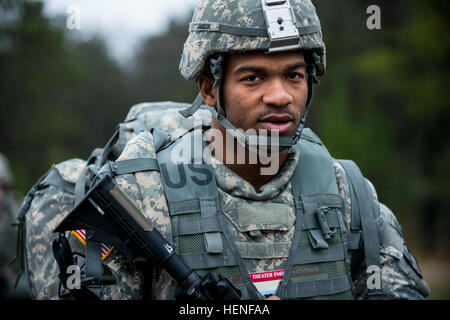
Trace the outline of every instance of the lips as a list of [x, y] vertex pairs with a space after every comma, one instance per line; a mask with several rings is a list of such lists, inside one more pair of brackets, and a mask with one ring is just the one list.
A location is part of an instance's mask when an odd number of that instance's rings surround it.
[[259, 120], [260, 122], [264, 122], [281, 123], [288, 122], [293, 120], [292, 116], [291, 116], [287, 114], [278, 114], [280, 115], [274, 114], [270, 114], [264, 117]]
[[292, 116], [291, 116], [287, 114], [279, 114], [281, 115], [274, 114], [270, 114], [260, 119], [259, 122], [263, 125], [265, 129], [270, 130], [278, 130], [280, 134], [285, 132], [292, 128], [293, 124], [294, 125]]

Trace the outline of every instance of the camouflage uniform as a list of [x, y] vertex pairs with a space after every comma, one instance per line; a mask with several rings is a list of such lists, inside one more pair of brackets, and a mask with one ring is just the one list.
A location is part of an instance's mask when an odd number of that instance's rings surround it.
[[[284, 203], [293, 208], [294, 204], [290, 179], [298, 161], [298, 154], [292, 153], [287, 162], [276, 177], [257, 192], [252, 186], [213, 157], [213, 165], [219, 189], [222, 210], [227, 219], [229, 228], [241, 242], [276, 243], [287, 243], [286, 248], [291, 244], [295, 217], [293, 209], [289, 216], [288, 223], [277, 230], [262, 232], [258, 239], [251, 238], [246, 231], [264, 227], [259, 225], [240, 226], [236, 211], [239, 203], [250, 203], [255, 205], [270, 202]], [[381, 265], [383, 270], [382, 285], [385, 299], [424, 299], [429, 293], [429, 288], [404, 257], [403, 239], [400, 226], [392, 212], [384, 204], [378, 203], [380, 207], [380, 215], [377, 220], [377, 229], [380, 237]], [[115, 176], [115, 181], [120, 187], [162, 234], [168, 240], [172, 239], [171, 221], [159, 172], [145, 172]], [[114, 274], [116, 285], [104, 286], [102, 292], [102, 299], [139, 299], [144, 295], [142, 272], [132, 263], [126, 263], [120, 253], [115, 251], [104, 261], [105, 269]], [[144, 132], [128, 143], [119, 160], [123, 160], [144, 157], [155, 157], [153, 138], [149, 132]], [[280, 269], [287, 258], [287, 251], [281, 251], [266, 259], [244, 259], [245, 265], [249, 273]], [[347, 229], [350, 229], [350, 219], [351, 201], [345, 172], [337, 160], [334, 164], [341, 197], [345, 203], [343, 215]], [[155, 270], [153, 276], [153, 298], [158, 299], [166, 299], [169, 295], [168, 289], [173, 279], [163, 270]], [[367, 298], [367, 274], [364, 269], [355, 268], [352, 272], [354, 280], [355, 298], [362, 299]], [[51, 279], [46, 289], [49, 298], [58, 300], [59, 280], [57, 276], [59, 270], [55, 263]], [[70, 241], [73, 250], [84, 255], [84, 247], [78, 239], [72, 237]], [[245, 255], [244, 249], [240, 249], [241, 254]]]
[[[291, 243], [295, 224], [294, 205], [291, 178], [300, 156], [293, 151], [276, 177], [257, 191], [249, 184], [216, 159], [212, 162], [218, 187], [222, 214], [242, 256], [248, 273], [280, 269], [286, 261]], [[210, 68], [220, 92], [221, 76], [217, 69], [213, 68], [211, 56], [218, 53], [231, 53], [253, 50], [270, 50], [272, 43], [268, 36], [260, 2], [253, 0], [200, 0], [196, 9], [190, 28], [190, 35], [185, 44], [180, 64], [181, 74], [187, 79], [195, 79]], [[415, 261], [405, 245], [398, 222], [392, 212], [385, 206], [376, 202], [381, 211], [376, 220], [381, 256], [383, 298], [424, 299], [429, 293], [429, 289], [415, 265]], [[115, 182], [169, 242], [173, 239], [171, 220], [160, 174], [154, 170], [114, 176]], [[290, 0], [298, 33], [298, 48], [314, 57], [314, 62], [309, 63], [308, 80], [325, 73], [325, 46], [322, 41], [320, 22], [310, 0]], [[100, 295], [102, 299], [140, 299], [145, 296], [143, 269], [139, 268], [137, 263], [127, 263], [119, 252], [113, 251], [103, 262], [106, 272], [113, 274], [117, 284], [102, 287]], [[285, 223], [266, 229], [264, 224], [242, 224], [238, 217], [237, 208], [244, 204], [257, 205], [275, 203], [286, 205], [289, 209]], [[156, 157], [153, 136], [146, 130], [128, 142], [118, 160]], [[340, 164], [335, 160], [334, 167], [341, 198], [344, 203], [343, 215], [347, 232], [350, 232], [351, 202], [348, 183], [345, 172]], [[170, 289], [174, 281], [165, 270], [154, 269], [152, 280], [152, 297], [156, 299], [167, 299], [172, 297]], [[363, 265], [357, 263], [352, 270], [354, 298], [368, 299], [367, 274]], [[49, 282], [45, 290], [47, 296], [51, 299], [59, 299], [58, 265], [54, 264]], [[246, 251], [246, 243], [256, 243], [262, 248], [257, 258]], [[74, 236], [69, 239], [73, 250], [84, 255], [84, 246]], [[198, 99], [184, 116], [192, 115], [201, 104]], [[221, 110], [218, 98], [218, 114], [225, 116]], [[246, 231], [260, 230], [251, 236]], [[311, 93], [312, 81], [307, 83]], [[281, 250], [270, 250], [275, 246]], [[375, 194], [373, 186], [368, 182]], [[349, 254], [349, 259], [355, 258]]]
[[22, 286], [20, 287], [20, 291], [13, 291], [13, 286], [18, 270], [13, 266], [8, 265], [13, 259], [16, 252], [16, 230], [11, 226], [15, 221], [19, 207], [13, 193], [10, 189], [13, 182], [13, 177], [9, 168], [7, 160], [1, 153], [0, 156], [0, 283], [0, 296], [4, 296], [7, 298], [16, 297], [25, 298]]
[[[57, 238], [57, 234], [53, 233], [54, 229], [58, 224], [70, 211], [74, 205], [74, 198], [73, 193], [60, 187], [53, 185], [49, 185], [42, 182], [37, 185], [37, 191], [34, 195], [31, 205], [26, 217], [26, 235], [25, 239], [26, 243], [26, 259], [28, 266], [28, 275], [31, 286], [31, 294], [34, 299], [44, 299], [45, 297], [43, 290], [47, 282], [54, 259], [51, 247], [52, 241]], [[54, 166], [54, 168], [66, 182], [74, 184], [84, 168], [85, 161], [78, 159], [70, 159]]]
[[[37, 181], [30, 206], [25, 215], [25, 235], [26, 258], [28, 270], [27, 276], [31, 286], [31, 295], [33, 299], [46, 299], [44, 288], [49, 278], [51, 268], [54, 262], [54, 258], [51, 245], [53, 240], [57, 238], [57, 234], [53, 233], [54, 229], [75, 205], [74, 186], [76, 182], [86, 165], [86, 161], [79, 159], [71, 159], [52, 166], [51, 170], [56, 171], [61, 183], [47, 183], [46, 178]], [[131, 108], [122, 126], [123, 140], [129, 141], [135, 134], [127, 121], [138, 118], [150, 128], [156, 127], [172, 133], [173, 139], [180, 135], [197, 123], [201, 123], [205, 125], [210, 125], [211, 121], [210, 113], [204, 109], [198, 111], [190, 121], [185, 121], [183, 117], [178, 113], [180, 106], [185, 107], [189, 105], [162, 101], [161, 103], [140, 103]], [[88, 186], [94, 177], [93, 171], [87, 170], [86, 175], [86, 182]], [[113, 147], [120, 155], [120, 145], [124, 141], [118, 141]], [[9, 226], [13, 221], [12, 216], [8, 223], [3, 223], [2, 226], [8, 226], [8, 231], [14, 231]], [[83, 244], [74, 241], [74, 251]], [[9, 241], [15, 243], [16, 239], [12, 234]], [[109, 257], [105, 262], [114, 265]], [[14, 246], [8, 246], [9, 249], [14, 250]], [[62, 188], [67, 184], [70, 188]], [[12, 250], [11, 257], [15, 254]]]

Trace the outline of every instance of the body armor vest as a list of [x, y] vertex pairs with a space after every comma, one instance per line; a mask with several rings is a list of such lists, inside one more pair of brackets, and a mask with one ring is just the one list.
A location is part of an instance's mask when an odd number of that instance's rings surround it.
[[[297, 167], [292, 176], [292, 187], [295, 205], [295, 229], [288, 258], [284, 265], [284, 274], [276, 293], [282, 299], [317, 298], [322, 299], [334, 298], [339, 299], [352, 298], [352, 285], [348, 255], [347, 232], [342, 217], [342, 200], [339, 195], [332, 159], [324, 145], [310, 130], [306, 128], [295, 148], [299, 148], [300, 159]], [[179, 150], [194, 150], [195, 138], [203, 133], [197, 129], [156, 153], [172, 222], [173, 242], [175, 250], [190, 267], [202, 275], [208, 272], [225, 276], [242, 291], [243, 299], [257, 299], [259, 295], [250, 278], [235, 242], [229, 230], [233, 227], [221, 212], [218, 189], [212, 166], [204, 161], [200, 163], [174, 163], [173, 158], [173, 149], [185, 145]]]

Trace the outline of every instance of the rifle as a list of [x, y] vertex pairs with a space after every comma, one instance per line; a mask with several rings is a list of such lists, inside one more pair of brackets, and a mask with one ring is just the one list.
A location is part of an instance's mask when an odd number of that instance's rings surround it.
[[[90, 230], [90, 240], [111, 244], [117, 248], [124, 256], [127, 261], [131, 261], [135, 257], [143, 254], [153, 265], [162, 266], [177, 282], [179, 286], [175, 299], [186, 300], [240, 300], [241, 292], [227, 279], [219, 274], [217, 279], [210, 273], [202, 277], [188, 266], [174, 250], [170, 244], [122, 191], [115, 184], [109, 176], [105, 176], [91, 189], [77, 205], [62, 221], [53, 232], [63, 233], [67, 231], [82, 229]], [[59, 247], [56, 242], [53, 247]]]

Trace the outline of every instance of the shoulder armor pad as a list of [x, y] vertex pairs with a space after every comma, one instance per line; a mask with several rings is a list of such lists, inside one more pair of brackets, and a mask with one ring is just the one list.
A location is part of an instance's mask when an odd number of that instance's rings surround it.
[[133, 159], [142, 158], [156, 158], [155, 149], [155, 144], [153, 136], [149, 131], [143, 131], [128, 142], [125, 147], [122, 153], [117, 160], [117, 161]]

